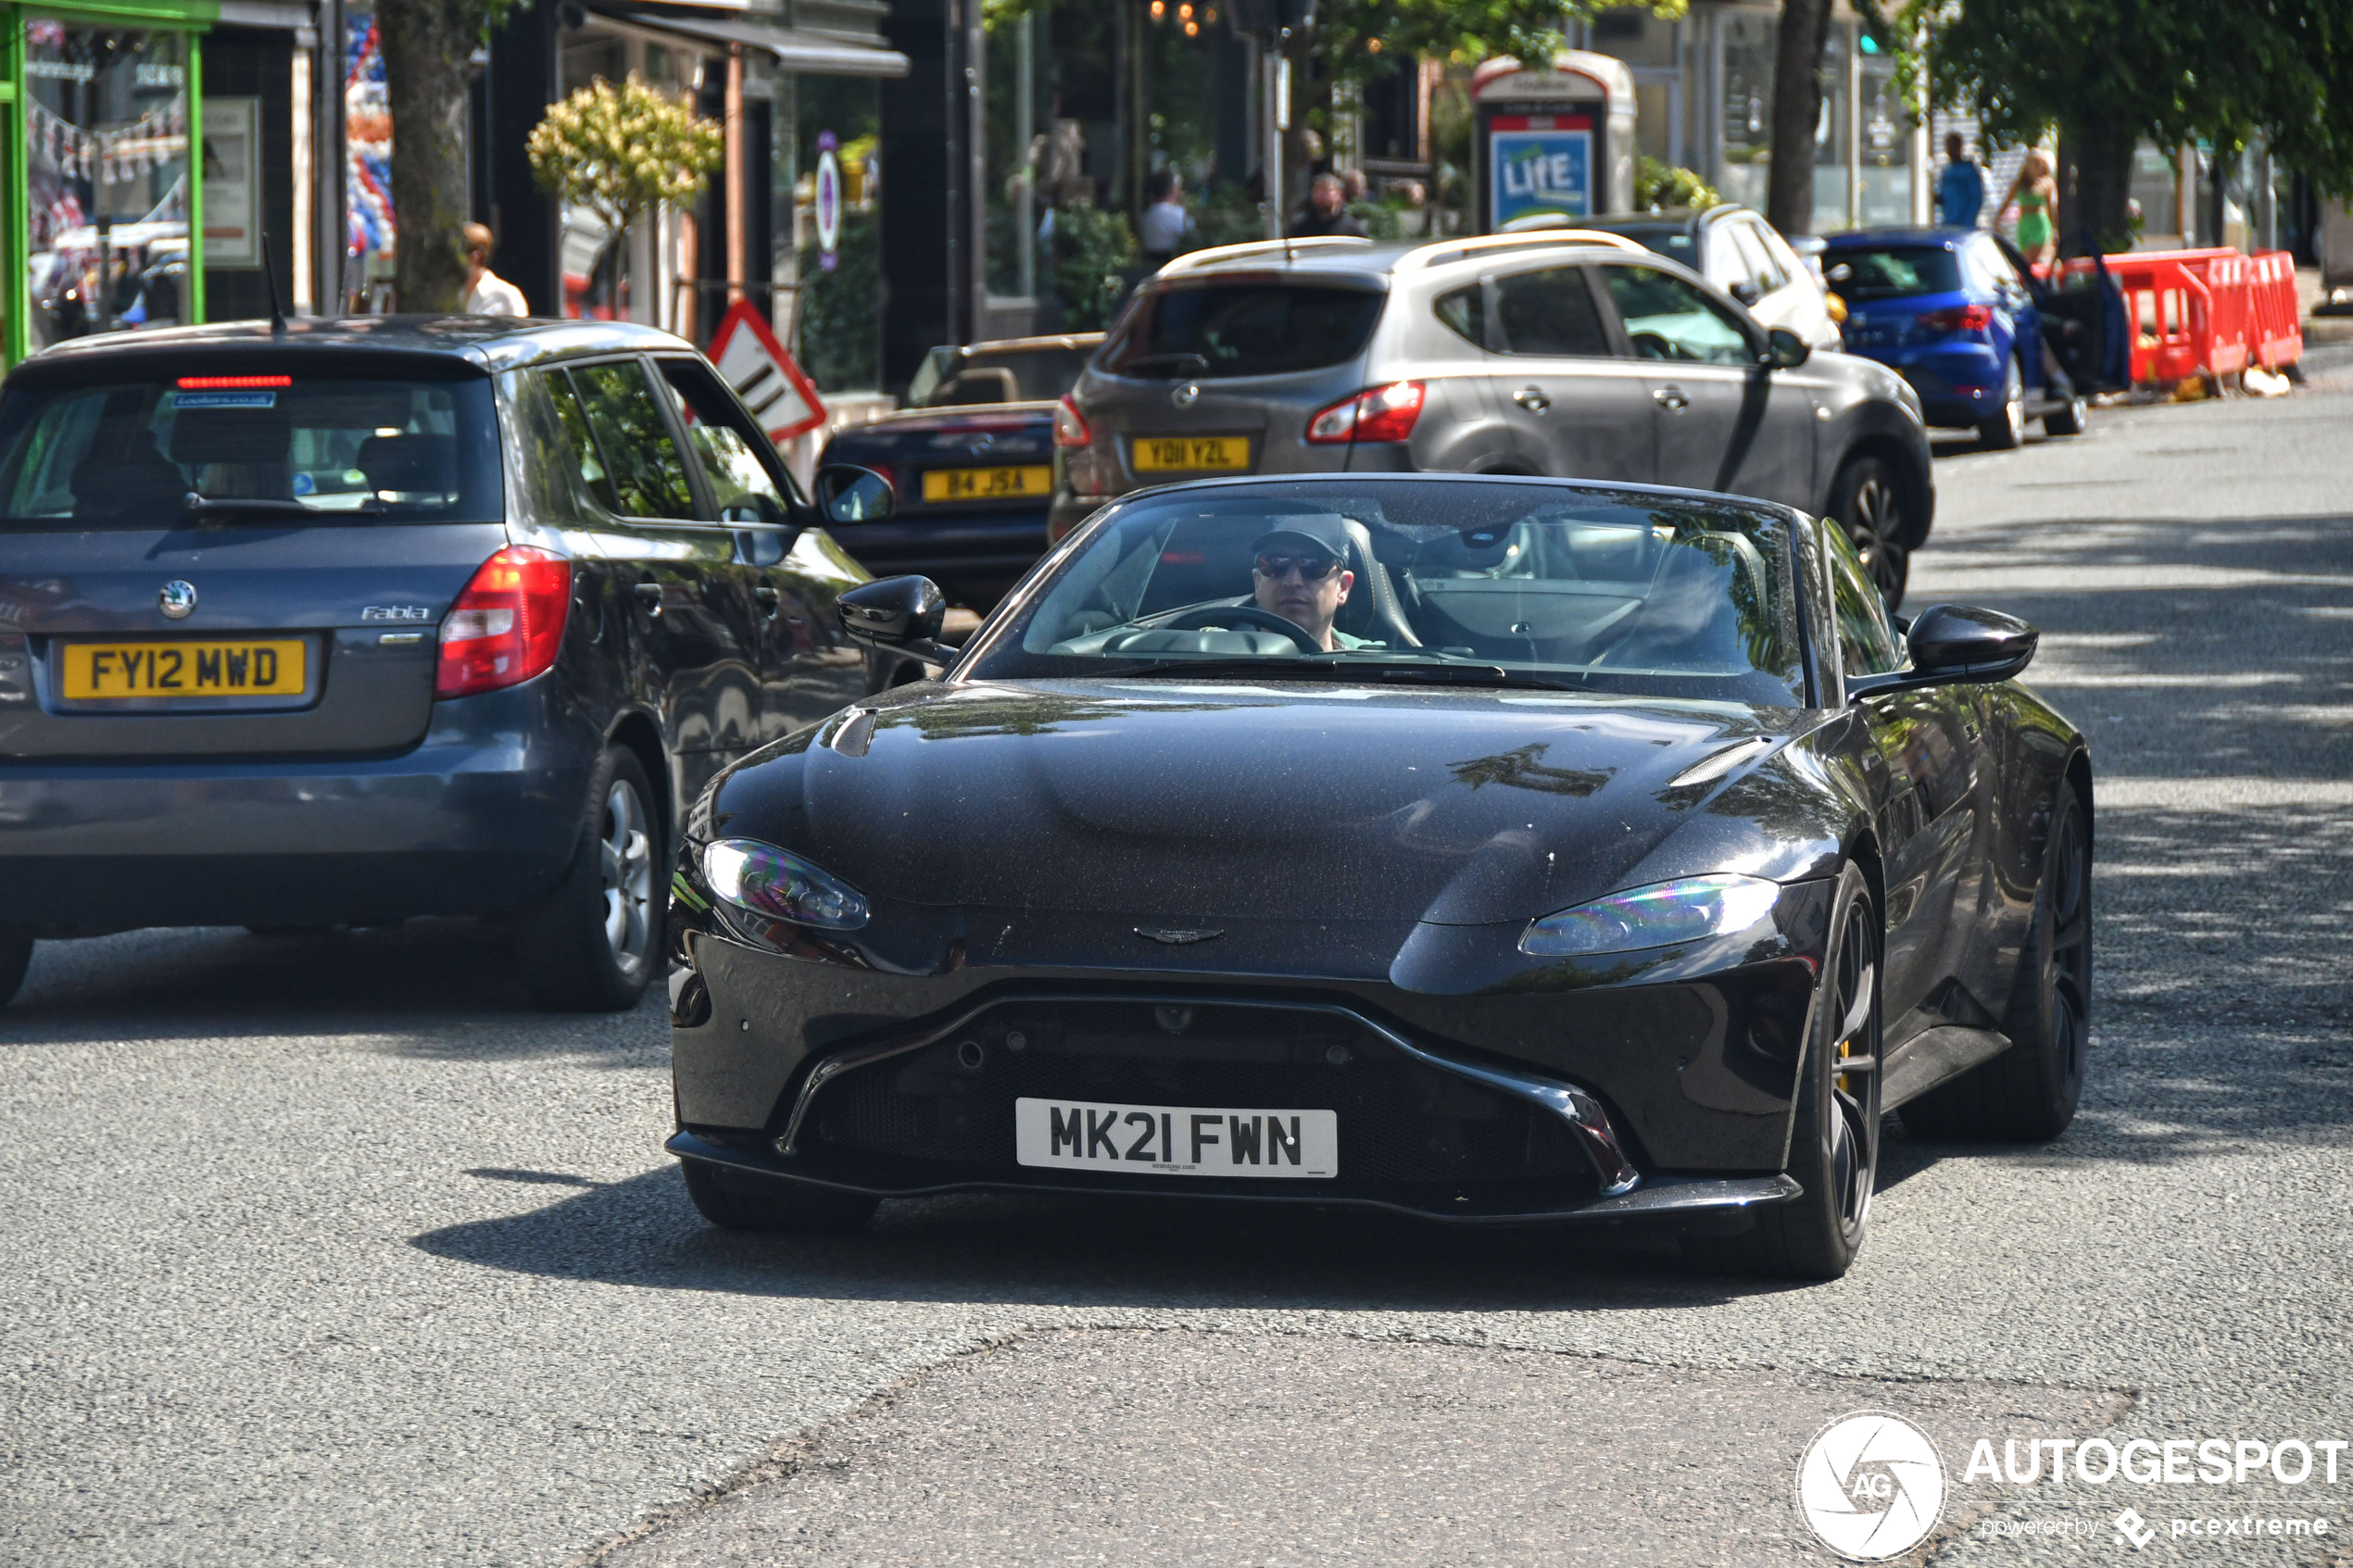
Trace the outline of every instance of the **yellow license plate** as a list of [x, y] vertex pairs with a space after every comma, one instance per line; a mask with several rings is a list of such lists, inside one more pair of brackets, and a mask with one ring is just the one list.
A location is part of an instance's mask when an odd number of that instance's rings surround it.
[[1137, 471], [1219, 470], [1247, 470], [1250, 465], [1250, 443], [1245, 437], [1139, 437], [1133, 442], [1133, 462]]
[[1052, 470], [1049, 465], [962, 469], [926, 471], [923, 476], [923, 499], [927, 503], [981, 499], [992, 499], [1046, 495], [1052, 490]]
[[299, 696], [307, 689], [307, 645], [302, 639], [68, 644], [63, 647], [62, 695], [68, 700], [213, 697], [241, 696]]

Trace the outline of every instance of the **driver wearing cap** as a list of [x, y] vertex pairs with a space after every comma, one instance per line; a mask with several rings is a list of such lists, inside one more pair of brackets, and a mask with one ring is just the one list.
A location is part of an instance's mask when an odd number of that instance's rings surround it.
[[1284, 519], [1279, 526], [1262, 534], [1252, 543], [1254, 595], [1257, 607], [1297, 624], [1324, 651], [1360, 647], [1365, 641], [1335, 630], [1332, 621], [1353, 585], [1353, 573], [1347, 569], [1348, 537], [1342, 519], [1336, 515], [1307, 515]]

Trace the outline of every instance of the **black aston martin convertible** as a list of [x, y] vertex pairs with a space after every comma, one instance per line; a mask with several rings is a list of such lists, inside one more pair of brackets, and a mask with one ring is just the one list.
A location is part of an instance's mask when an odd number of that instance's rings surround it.
[[750, 756], [720, 776], [692, 812], [672, 906], [676, 1153], [700, 1211], [728, 1228], [833, 1230], [862, 1223], [881, 1198], [982, 1188], [1372, 1205], [1462, 1223], [1662, 1220], [1770, 1274], [1835, 1277], [1864, 1239], [1885, 1110], [1935, 1137], [2040, 1141], [2068, 1127], [2084, 1075], [2091, 973], [2092, 773], [2082, 735], [2016, 679], [2034, 652], [2032, 628], [1993, 610], [1934, 607], [1898, 632], [1839, 529], [1782, 508], [1712, 495], [1511, 478], [1343, 475], [1198, 483], [1139, 494], [1105, 509], [1055, 549], [958, 653], [936, 646], [940, 597], [922, 578], [887, 579], [841, 596], [855, 637], [950, 664], [944, 678], [874, 697]]

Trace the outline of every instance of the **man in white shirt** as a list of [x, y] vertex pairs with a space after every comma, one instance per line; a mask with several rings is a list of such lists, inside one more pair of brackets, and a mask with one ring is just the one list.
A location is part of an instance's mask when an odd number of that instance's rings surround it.
[[1193, 220], [1182, 203], [1181, 179], [1173, 169], [1155, 171], [1147, 182], [1146, 192], [1149, 201], [1139, 222], [1139, 245], [1146, 259], [1157, 267], [1190, 247], [1194, 237]]
[[464, 311], [470, 315], [527, 317], [531, 312], [520, 289], [490, 271], [488, 262], [495, 246], [495, 237], [485, 225], [471, 222], [464, 225], [463, 233], [469, 267]]

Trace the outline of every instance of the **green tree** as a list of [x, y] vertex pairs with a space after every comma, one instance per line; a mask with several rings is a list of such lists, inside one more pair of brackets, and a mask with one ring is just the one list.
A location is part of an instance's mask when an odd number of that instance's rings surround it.
[[1072, 330], [1089, 330], [1108, 326], [1141, 263], [1140, 251], [1126, 214], [1102, 212], [1085, 200], [1065, 204], [1056, 214], [1056, 246], [1063, 256], [1056, 270], [1056, 285], [1064, 307], [1063, 325]]
[[[652, 88], [633, 73], [619, 88], [600, 78], [549, 107], [528, 139], [527, 152], [536, 181], [560, 201], [588, 207], [609, 224], [613, 246], [622, 245], [635, 224], [662, 203], [682, 204], [697, 196], [724, 155], [724, 135], [718, 124], [696, 117], [691, 107]], [[667, 320], [667, 300], [659, 313]]]
[[833, 270], [823, 268], [821, 251], [813, 236], [799, 251], [799, 272], [802, 286], [797, 352], [803, 368], [822, 393], [873, 390], [880, 385], [880, 343], [876, 304], [882, 285], [878, 213], [852, 210], [843, 213]]
[[2353, 0], [2258, 0], [2250, 6], [2214, 0], [1911, 0], [1893, 17], [1890, 31], [1906, 39], [1926, 33], [1927, 86], [1939, 104], [1973, 104], [1988, 134], [2009, 143], [2034, 141], [2057, 126], [2062, 140], [2062, 244], [2085, 226], [2104, 250], [2129, 245], [2129, 181], [2134, 144], [2142, 136], [2167, 146], [2201, 139], [2230, 154], [2260, 137], [2282, 161], [2309, 177], [2328, 195], [2353, 194]]

